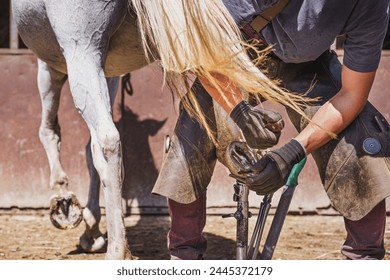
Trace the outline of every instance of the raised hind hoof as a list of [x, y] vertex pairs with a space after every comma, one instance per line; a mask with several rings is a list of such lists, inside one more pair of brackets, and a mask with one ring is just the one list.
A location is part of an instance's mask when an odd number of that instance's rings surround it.
[[76, 197], [73, 192], [69, 192], [64, 195], [55, 195], [51, 197], [50, 202], [50, 219], [52, 223], [56, 228], [64, 230], [67, 229], [72, 229], [78, 226], [82, 220], [82, 209]]
[[107, 248], [107, 243], [106, 238], [102, 235], [96, 238], [90, 237], [85, 234], [83, 234], [80, 238], [80, 245], [79, 243], [80, 249], [81, 249], [85, 252], [92, 253], [102, 253], [106, 252]]

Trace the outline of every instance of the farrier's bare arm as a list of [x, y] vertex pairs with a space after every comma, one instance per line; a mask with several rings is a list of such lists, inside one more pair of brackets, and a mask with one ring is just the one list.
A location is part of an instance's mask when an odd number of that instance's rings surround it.
[[243, 100], [241, 93], [239, 89], [233, 82], [229, 80], [229, 78], [221, 74], [213, 73], [213, 77], [219, 82], [219, 85], [225, 94], [225, 97], [221, 96], [221, 94], [207, 79], [203, 77], [199, 77], [199, 80], [203, 86], [212, 98], [229, 114], [236, 105]]
[[309, 124], [296, 138], [306, 149], [306, 153], [308, 154], [328, 142], [331, 138], [329, 134], [325, 131], [327, 130], [338, 134], [350, 124], [357, 116], [361, 111], [366, 103], [375, 77], [376, 71], [364, 73], [354, 71], [343, 65], [342, 72], [342, 88], [336, 95], [322, 106], [313, 117], [313, 122], [318, 124], [326, 130], [324, 130], [313, 124]]
[[201, 83], [215, 101], [229, 114], [231, 119], [235, 122], [242, 132], [247, 143], [250, 147], [258, 149], [266, 149], [277, 144], [283, 127], [283, 121], [281, 115], [278, 113], [270, 110], [258, 109], [253, 108], [248, 102], [243, 100], [240, 89], [227, 77], [218, 73], [212, 73], [213, 77], [217, 80], [217, 85], [220, 90], [219, 90], [204, 77], [198, 77]]

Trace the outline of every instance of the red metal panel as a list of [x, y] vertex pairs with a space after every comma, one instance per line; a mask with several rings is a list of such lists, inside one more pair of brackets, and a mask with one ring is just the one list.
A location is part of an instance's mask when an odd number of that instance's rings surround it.
[[[0, 100], [1, 104], [0, 143], [0, 207], [47, 207], [49, 199], [52, 193], [49, 189], [49, 169], [46, 156], [38, 138], [38, 130], [41, 113], [36, 81], [36, 61], [34, 56], [30, 54], [8, 55], [0, 53]], [[150, 195], [150, 191], [160, 168], [163, 154], [163, 139], [166, 134], [172, 134], [177, 116], [177, 103], [166, 88], [162, 88], [161, 74], [156, 68], [149, 66], [132, 73], [133, 96], [125, 96], [125, 104], [128, 108], [122, 116], [120, 103], [121, 99], [119, 93], [114, 106], [114, 119], [121, 134], [126, 172], [123, 200], [128, 212], [153, 212], [164, 211], [166, 203], [164, 198]], [[86, 126], [74, 107], [67, 83], [62, 94], [59, 116], [62, 132], [62, 162], [70, 180], [69, 189], [75, 192], [83, 205], [86, 201], [88, 186], [88, 176], [85, 159], [85, 146], [89, 137]], [[291, 209], [298, 212], [325, 212], [330, 205], [319, 178], [311, 156], [299, 180], [300, 184], [293, 200]], [[208, 191], [208, 204], [211, 212], [221, 212], [220, 207], [235, 206], [232, 200], [232, 185], [234, 181], [229, 177], [227, 169], [218, 164]], [[377, 76], [370, 99], [381, 111], [390, 121], [390, 105], [388, 95], [390, 84], [390, 56], [384, 55]], [[285, 142], [297, 133], [288, 121], [280, 143]], [[251, 206], [258, 206], [259, 200], [251, 193]], [[287, 121], [284, 109], [278, 105], [278, 110], [282, 111]]]
[[[49, 199], [52, 193], [49, 189], [49, 169], [45, 153], [39, 141], [38, 135], [41, 113], [41, 105], [36, 83], [36, 58], [32, 55], [0, 55], [0, 67], [1, 71], [0, 80], [1, 87], [0, 98], [2, 106], [1, 115], [1, 128], [0, 141], [2, 149], [0, 155], [1, 197], [0, 207], [16, 206], [21, 207], [47, 207]], [[78, 193], [80, 191], [74, 187], [79, 186], [85, 197], [87, 185], [84, 152], [84, 146], [88, 138], [84, 123], [74, 108], [72, 99], [69, 93], [69, 89], [65, 88], [62, 95], [59, 117], [63, 132], [63, 143], [61, 147], [64, 153], [62, 158], [65, 168], [69, 170], [70, 180], [70, 188]]]
[[[36, 81], [37, 66], [35, 57], [31, 54], [17, 55], [5, 55], [0, 55], [0, 83], [1, 87], [0, 100], [2, 105], [1, 116], [1, 128], [0, 141], [2, 149], [0, 156], [0, 186], [1, 190], [0, 201], [0, 207], [48, 207], [49, 198], [53, 194], [49, 187], [49, 168], [44, 150], [39, 141], [38, 132], [41, 114], [41, 108]], [[126, 109], [122, 118], [120, 103], [121, 99], [119, 94], [114, 106], [114, 119], [121, 134], [123, 145], [126, 175], [123, 192], [125, 201], [129, 208], [141, 206], [150, 207], [165, 207], [166, 201], [163, 197], [150, 196], [150, 192], [162, 161], [164, 136], [171, 133], [177, 117], [177, 112], [170, 92], [162, 88], [162, 79], [161, 72], [155, 67], [148, 67], [132, 73], [134, 96], [125, 96]], [[86, 201], [89, 183], [85, 157], [85, 146], [89, 138], [89, 134], [84, 122], [74, 107], [68, 84], [66, 84], [62, 92], [59, 119], [62, 133], [61, 156], [62, 163], [69, 177], [69, 189], [75, 192], [83, 205]]]

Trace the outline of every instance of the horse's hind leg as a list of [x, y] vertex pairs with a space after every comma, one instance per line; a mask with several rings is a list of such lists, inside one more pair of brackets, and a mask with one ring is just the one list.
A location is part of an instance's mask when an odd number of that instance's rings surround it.
[[114, 124], [111, 113], [111, 107], [108, 86], [102, 67], [101, 61], [92, 59], [95, 58], [87, 49], [82, 49], [71, 53], [71, 57], [67, 58], [69, 82], [75, 105], [88, 126], [91, 136], [91, 150], [94, 166], [99, 175], [100, 181], [104, 192], [108, 238], [106, 259], [124, 259], [127, 251], [127, 246], [122, 208], [121, 189], [123, 180], [122, 159], [122, 153], [119, 133]]
[[57, 193], [50, 199], [50, 217], [54, 226], [61, 229], [72, 228], [78, 225], [81, 221], [81, 208], [77, 199], [73, 193], [68, 191], [68, 177], [62, 167], [60, 160], [60, 153], [61, 133], [58, 118], [58, 111], [60, 100], [60, 95], [62, 87], [66, 80], [66, 75], [55, 70], [42, 61], [38, 59], [38, 87], [41, 99], [42, 113], [41, 122], [39, 130], [39, 138], [46, 152], [50, 169], [50, 187]]
[[61, 133], [57, 115], [59, 106], [61, 89], [66, 80], [66, 75], [59, 72], [51, 68], [44, 62], [38, 59], [38, 80], [37, 78], [39, 92], [41, 97], [42, 113], [41, 122], [39, 130], [39, 137], [47, 155], [50, 168], [50, 187], [58, 192], [67, 190], [68, 182], [68, 178], [61, 165], [60, 158], [60, 153]]
[[[98, 174], [93, 164], [93, 161], [91, 149], [91, 139], [86, 147], [86, 154], [87, 162], [90, 178], [90, 182], [88, 198], [87, 204], [83, 211], [83, 216], [86, 226], [85, 232], [80, 238], [80, 245], [82, 249], [88, 252], [100, 252], [105, 251], [107, 245], [104, 236], [101, 232], [99, 228], [99, 224], [101, 219], [101, 213], [99, 200], [100, 194], [100, 179]], [[112, 107], [118, 88], [119, 81], [119, 77], [107, 78], [107, 83], [109, 91], [111, 107]]]

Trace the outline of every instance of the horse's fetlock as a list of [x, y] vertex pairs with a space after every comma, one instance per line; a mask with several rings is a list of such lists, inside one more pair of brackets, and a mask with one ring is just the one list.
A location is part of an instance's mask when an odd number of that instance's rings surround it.
[[[57, 191], [63, 190], [67, 190], [68, 186], [68, 177], [65, 173], [61, 173], [61, 174], [51, 177], [50, 188]], [[52, 174], [54, 173], [53, 171]]]

